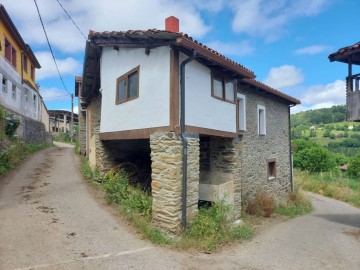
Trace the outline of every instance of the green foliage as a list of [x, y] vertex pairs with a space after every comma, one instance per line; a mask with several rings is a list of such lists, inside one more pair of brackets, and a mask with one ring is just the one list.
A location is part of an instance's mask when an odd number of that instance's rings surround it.
[[348, 170], [347, 172], [349, 176], [353, 178], [357, 178], [359, 181], [360, 183], [360, 154], [356, 156], [352, 158], [351, 158], [349, 163]]
[[53, 137], [54, 142], [55, 141], [62, 142], [71, 142], [70, 134], [68, 133], [60, 132], [59, 134]]
[[212, 206], [208, 208], [200, 208], [197, 215], [189, 226], [187, 231], [184, 234], [184, 239], [191, 242], [199, 248], [206, 250], [215, 250], [217, 247], [237, 239], [242, 239], [244, 240], [251, 239], [253, 235], [252, 229], [246, 225], [233, 225], [231, 221], [232, 219], [232, 208], [223, 201], [212, 204]]
[[333, 170], [336, 166], [335, 160], [331, 153], [325, 148], [320, 146], [314, 146], [294, 153], [294, 167], [311, 172], [325, 172]]
[[7, 117], [6, 120], [5, 132], [8, 137], [12, 137], [15, 134], [16, 130], [20, 124], [20, 120], [16, 118], [13, 118], [15, 117], [11, 115]]
[[276, 208], [275, 212], [280, 215], [286, 216], [293, 217], [310, 213], [313, 209], [313, 207], [310, 200], [307, 198], [297, 189], [295, 192], [291, 192], [290, 191], [288, 200], [285, 204], [281, 204]]
[[316, 137], [316, 129], [310, 129], [310, 137]]
[[106, 193], [106, 198], [109, 203], [122, 205], [126, 212], [131, 212], [133, 211], [144, 216], [149, 219], [151, 219], [152, 205], [152, 198], [138, 187], [132, 187], [129, 183], [126, 174], [122, 171], [118, 173], [112, 168], [104, 177], [102, 185], [107, 194]]
[[45, 143], [35, 144], [27, 144], [20, 142], [16, 142], [18, 143], [13, 144], [10, 148], [4, 151], [0, 154], [0, 175], [4, 174], [5, 173], [13, 168], [23, 160], [27, 158], [31, 154], [50, 146], [50, 145]]
[[291, 144], [294, 151], [299, 151], [316, 146], [320, 146], [315, 142], [311, 140], [299, 139], [294, 139], [296, 140], [292, 140]]
[[323, 132], [323, 137], [330, 137], [331, 131], [330, 129], [325, 129], [324, 134]]
[[348, 159], [347, 156], [346, 156], [342, 153], [334, 153], [333, 156], [335, 160], [335, 163], [339, 166], [341, 166], [348, 163]]

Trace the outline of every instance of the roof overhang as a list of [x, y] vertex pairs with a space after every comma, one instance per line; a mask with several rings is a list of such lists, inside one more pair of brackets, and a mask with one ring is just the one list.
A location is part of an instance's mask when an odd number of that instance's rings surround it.
[[339, 62], [357, 64], [355, 65], [360, 65], [360, 42], [358, 42], [353, 45], [341, 48], [336, 52], [329, 55], [328, 57], [331, 62], [335, 61]]

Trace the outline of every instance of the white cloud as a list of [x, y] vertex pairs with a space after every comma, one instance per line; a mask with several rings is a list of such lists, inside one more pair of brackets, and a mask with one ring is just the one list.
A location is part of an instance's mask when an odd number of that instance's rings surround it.
[[232, 27], [235, 32], [264, 37], [268, 41], [272, 41], [278, 39], [285, 30], [285, 25], [289, 22], [300, 17], [313, 16], [321, 12], [330, 1], [324, 0], [310, 0], [306, 1], [278, 0], [269, 1], [265, 0], [245, 0], [239, 1], [233, 0], [231, 4], [235, 14], [232, 24]]
[[284, 66], [275, 67], [271, 68], [267, 75], [266, 80], [265, 78], [264, 83], [274, 88], [279, 89], [296, 86], [304, 81], [304, 76], [301, 70], [301, 69], [298, 68], [292, 65], [282, 65]]
[[75, 114], [78, 114], [78, 106], [74, 106], [73, 111]]
[[313, 55], [328, 51], [330, 48], [329, 46], [321, 45], [313, 45], [311, 46], [310, 46], [298, 49], [295, 52], [295, 54], [302, 55]]
[[242, 56], [251, 54], [254, 50], [254, 49], [249, 42], [250, 41], [232, 42], [212, 41], [206, 44], [206, 45], [222, 54], [230, 56]]
[[[41, 64], [42, 68], [37, 71], [37, 79], [40, 80], [58, 76], [58, 73], [54, 62], [52, 56], [50, 52], [36, 52], [35, 54], [38, 60]], [[67, 75], [80, 74], [82, 69], [82, 64], [78, 61], [72, 57], [68, 57], [64, 59], [56, 59], [57, 64], [59, 69], [62, 76]]]
[[40, 93], [44, 101], [66, 101], [71, 99], [69, 94], [56, 88], [46, 88], [44, 89], [40, 88]]
[[[216, 12], [222, 9], [224, 5], [224, 0], [199, 1], [158, 0], [148, 1], [137, 1], [87, 0], [85, 5], [83, 0], [69, 0], [61, 2], [83, 33], [87, 36], [90, 29], [97, 31], [122, 31], [132, 29], [148, 29], [153, 28], [164, 29], [164, 19], [172, 15], [180, 18], [180, 30], [187, 33], [195, 38], [200, 38], [210, 31], [211, 27], [205, 23], [201, 16], [200, 11], [204, 10]], [[83, 51], [85, 44], [84, 38], [69, 19], [57, 2], [58, 1], [38, 0], [38, 5], [51, 43], [53, 47], [63, 52], [78, 52]], [[35, 45], [46, 45], [46, 40], [38, 16], [36, 8], [33, 1], [25, 0], [3, 0], [2, 2], [8, 11], [26, 42]]]
[[299, 112], [313, 109], [328, 108], [337, 105], [346, 104], [346, 88], [345, 81], [340, 80], [336, 80], [336, 81], [328, 84], [322, 85], [315, 85], [303, 90], [302, 91], [303, 95], [300, 99], [303, 104], [296, 106], [291, 109], [291, 113], [295, 113]]

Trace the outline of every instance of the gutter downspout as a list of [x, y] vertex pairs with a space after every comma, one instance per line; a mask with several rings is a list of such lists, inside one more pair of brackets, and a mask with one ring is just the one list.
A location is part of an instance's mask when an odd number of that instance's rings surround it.
[[180, 117], [181, 139], [183, 144], [182, 159], [183, 166], [182, 167], [182, 216], [181, 221], [183, 229], [186, 230], [187, 200], [187, 148], [188, 140], [185, 134], [185, 66], [196, 58], [196, 52], [197, 51], [193, 50], [192, 56], [188, 58], [181, 63], [180, 70], [181, 75], [180, 79], [181, 95]]
[[291, 147], [291, 121], [290, 108], [294, 106], [293, 104], [289, 106], [288, 120], [289, 124], [289, 145], [290, 163], [290, 175], [291, 191], [293, 192], [295, 191], [293, 175], [293, 155]]

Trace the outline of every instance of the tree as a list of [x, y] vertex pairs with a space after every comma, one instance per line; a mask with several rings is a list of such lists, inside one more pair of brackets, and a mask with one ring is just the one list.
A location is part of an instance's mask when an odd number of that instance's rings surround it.
[[310, 137], [316, 137], [316, 129], [310, 129]]
[[311, 172], [311, 173], [318, 172], [323, 172], [330, 171], [336, 167], [336, 163], [334, 158], [330, 152], [325, 148], [321, 146], [312, 146], [314, 147], [304, 149], [295, 153], [294, 154], [294, 167]]
[[331, 130], [329, 129], [325, 129], [324, 134], [323, 132], [323, 137], [330, 137]]
[[356, 156], [350, 160], [347, 173], [350, 177], [357, 178], [359, 179], [360, 175], [360, 155], [358, 155]]

